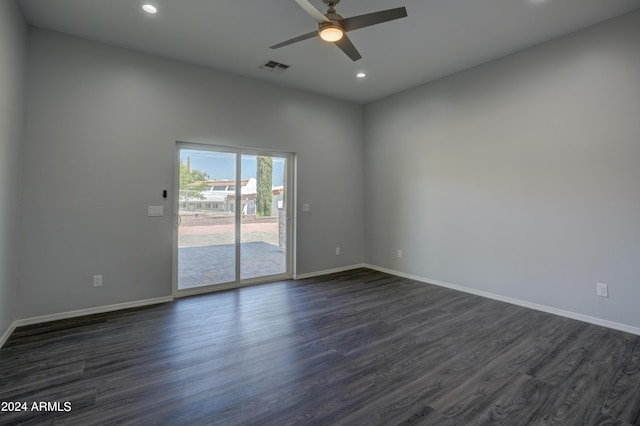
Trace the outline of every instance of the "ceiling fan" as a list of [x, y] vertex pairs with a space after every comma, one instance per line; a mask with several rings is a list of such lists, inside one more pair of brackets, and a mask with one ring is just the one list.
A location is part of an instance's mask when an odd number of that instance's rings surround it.
[[318, 24], [318, 30], [308, 33], [299, 36], [269, 47], [272, 49], [276, 49], [304, 40], [318, 36], [325, 41], [334, 43], [338, 47], [350, 58], [354, 61], [361, 59], [361, 55], [347, 36], [347, 32], [393, 20], [401, 18], [407, 17], [406, 8], [402, 7], [367, 14], [344, 18], [335, 12], [335, 7], [341, 0], [322, 0], [329, 6], [326, 15], [320, 11], [308, 0], [295, 0], [298, 5], [306, 11]]

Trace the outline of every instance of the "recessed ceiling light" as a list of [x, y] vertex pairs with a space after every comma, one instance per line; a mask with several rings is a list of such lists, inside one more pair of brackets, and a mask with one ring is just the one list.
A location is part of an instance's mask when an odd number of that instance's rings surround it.
[[144, 4], [143, 3], [142, 8], [146, 13], [153, 14], [157, 13], [158, 10], [157, 7], [151, 4]]
[[360, 72], [356, 74], [356, 77], [360, 79], [364, 78], [366, 77], [366, 73], [362, 72]]

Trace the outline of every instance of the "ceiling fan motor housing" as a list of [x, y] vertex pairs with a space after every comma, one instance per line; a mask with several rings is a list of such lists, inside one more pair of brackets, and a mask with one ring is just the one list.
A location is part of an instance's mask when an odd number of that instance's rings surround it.
[[338, 28], [344, 32], [344, 28], [339, 21], [335, 21], [333, 20], [330, 22], [324, 22], [320, 24], [319, 25], [319, 31], [321, 31], [326, 28]]
[[[319, 23], [319, 31], [320, 37], [326, 41], [334, 42], [342, 38], [342, 35], [346, 32], [342, 23], [343, 17], [335, 12], [333, 5], [338, 2], [333, 2], [329, 3], [330, 0], [325, 0], [325, 3], [328, 3], [330, 7], [325, 16], [331, 22], [325, 22]], [[328, 29], [333, 29], [338, 30], [341, 34], [337, 40], [328, 40], [321, 34]]]

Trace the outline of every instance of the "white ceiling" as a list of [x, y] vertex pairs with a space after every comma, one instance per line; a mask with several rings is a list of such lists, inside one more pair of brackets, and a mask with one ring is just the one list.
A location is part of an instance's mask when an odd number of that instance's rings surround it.
[[[362, 55], [361, 61], [353, 62], [336, 47], [314, 38], [272, 51], [269, 46], [315, 29], [318, 25], [292, 0], [153, 0], [160, 10], [157, 15], [148, 15], [139, 10], [143, 0], [17, 0], [29, 24], [118, 46], [198, 64], [244, 76], [302, 89], [360, 103], [366, 103], [560, 36], [640, 7], [640, 0], [344, 0], [335, 8], [342, 16], [347, 17], [403, 6], [407, 8], [409, 17], [350, 32], [349, 36]], [[257, 67], [268, 59], [292, 65], [284, 74], [269, 73]], [[319, 10], [327, 10], [322, 0], [310, 0]], [[359, 71], [365, 71], [368, 77], [359, 81], [354, 75]]]

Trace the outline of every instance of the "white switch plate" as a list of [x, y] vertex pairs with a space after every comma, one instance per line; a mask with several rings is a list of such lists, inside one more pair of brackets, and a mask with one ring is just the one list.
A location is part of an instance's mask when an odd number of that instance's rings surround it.
[[402, 258], [403, 254], [401, 249], [398, 249], [397, 252], [397, 256], [398, 258]]
[[102, 285], [102, 275], [94, 275], [93, 278], [93, 287], [101, 287]]
[[163, 206], [148, 206], [148, 216], [151, 217], [158, 217], [163, 216]]
[[597, 283], [597, 295], [601, 297], [608, 297], [608, 286], [607, 284]]
[[336, 247], [335, 252], [336, 255], [340, 255], [341, 251], [340, 247]]
[[303, 204], [302, 207], [302, 211], [305, 212], [309, 212], [310, 210], [310, 204]]

